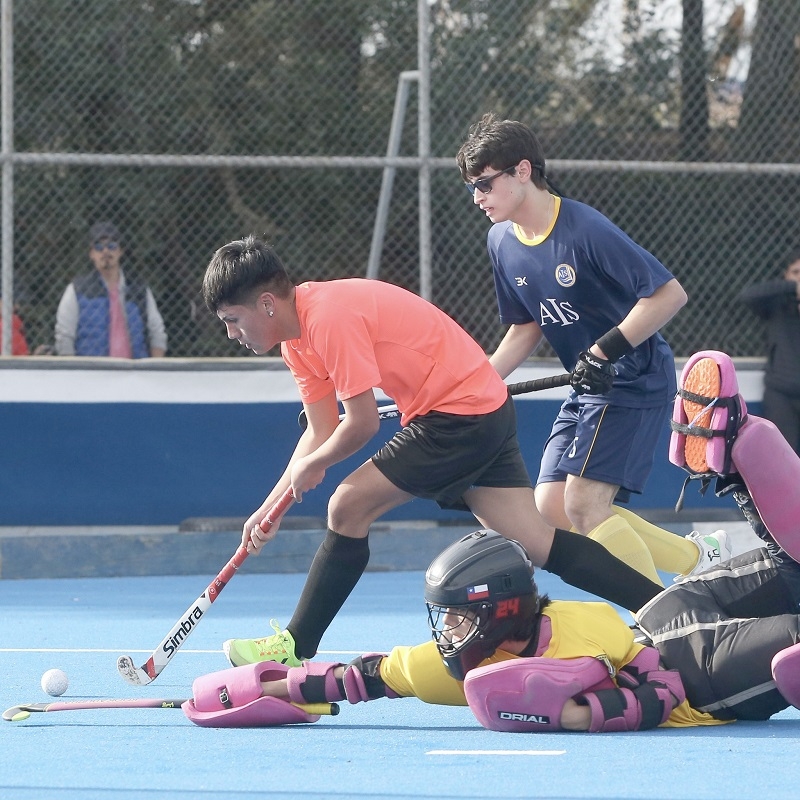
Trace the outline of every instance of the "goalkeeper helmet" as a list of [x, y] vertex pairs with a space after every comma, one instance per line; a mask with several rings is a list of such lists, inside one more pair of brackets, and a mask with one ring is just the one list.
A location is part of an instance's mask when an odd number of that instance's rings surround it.
[[526, 641], [535, 633], [541, 599], [533, 579], [533, 567], [523, 547], [516, 541], [507, 539], [495, 531], [485, 529], [471, 533], [448, 547], [431, 564], [425, 574], [425, 597], [431, 631], [448, 672], [462, 682], [467, 672], [492, 655], [502, 642], [508, 640]]

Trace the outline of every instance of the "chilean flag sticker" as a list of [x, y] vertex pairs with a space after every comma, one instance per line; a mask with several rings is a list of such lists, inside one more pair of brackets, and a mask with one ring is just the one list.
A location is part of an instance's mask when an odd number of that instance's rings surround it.
[[485, 598], [489, 596], [488, 584], [475, 585], [477, 586], [468, 587], [467, 592], [467, 600], [476, 600]]

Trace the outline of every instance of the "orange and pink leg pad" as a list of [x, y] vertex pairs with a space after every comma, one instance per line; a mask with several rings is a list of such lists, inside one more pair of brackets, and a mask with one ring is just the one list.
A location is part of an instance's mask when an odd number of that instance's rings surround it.
[[710, 350], [696, 353], [688, 360], [681, 373], [679, 390], [674, 402], [669, 458], [672, 463], [686, 470], [691, 476], [711, 478], [736, 473], [741, 477], [767, 530], [784, 551], [796, 561], [800, 561], [800, 482], [800, 459], [772, 422], [749, 413], [739, 390], [733, 359], [723, 352]]

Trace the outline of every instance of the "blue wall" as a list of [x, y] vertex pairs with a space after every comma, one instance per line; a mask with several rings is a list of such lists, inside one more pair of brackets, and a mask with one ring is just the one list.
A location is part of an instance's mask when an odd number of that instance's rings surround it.
[[[259, 505], [284, 468], [299, 435], [297, 401], [278, 399], [274, 402], [164, 402], [84, 402], [65, 397], [63, 402], [5, 401], [0, 390], [0, 526], [81, 525], [174, 525], [189, 517], [245, 517]], [[516, 401], [522, 450], [535, 478], [542, 446], [561, 399], [530, 395]], [[632, 508], [674, 508], [685, 474], [667, 461], [668, 429], [666, 425], [644, 496], [632, 499]], [[397, 427], [397, 421], [387, 420], [368, 449], [329, 471], [324, 483], [309, 494], [294, 514], [324, 518], [327, 498], [341, 478], [373, 453]], [[468, 515], [440, 511], [431, 501], [416, 500], [386, 516], [390, 519], [468, 519]], [[701, 499], [693, 482], [685, 501], [686, 508], [734, 507], [731, 499], [718, 500], [711, 491]], [[0, 369], [0, 380], [8, 380], [13, 372]], [[750, 402], [751, 411], [758, 412], [758, 403]]]

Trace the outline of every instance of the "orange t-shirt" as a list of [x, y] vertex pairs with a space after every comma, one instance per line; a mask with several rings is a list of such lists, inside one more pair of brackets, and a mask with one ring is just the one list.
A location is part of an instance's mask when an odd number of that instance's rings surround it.
[[312, 404], [334, 390], [340, 400], [345, 400], [374, 388], [379, 388], [394, 400], [401, 412], [401, 422], [404, 426], [413, 418], [433, 410], [462, 415], [486, 414], [497, 409], [507, 400], [507, 388], [482, 349], [458, 324], [437, 307], [405, 289], [377, 280], [352, 278], [322, 282], [307, 282], [296, 287], [296, 306], [301, 326], [301, 338], [281, 343], [281, 352], [297, 383], [303, 403]]

